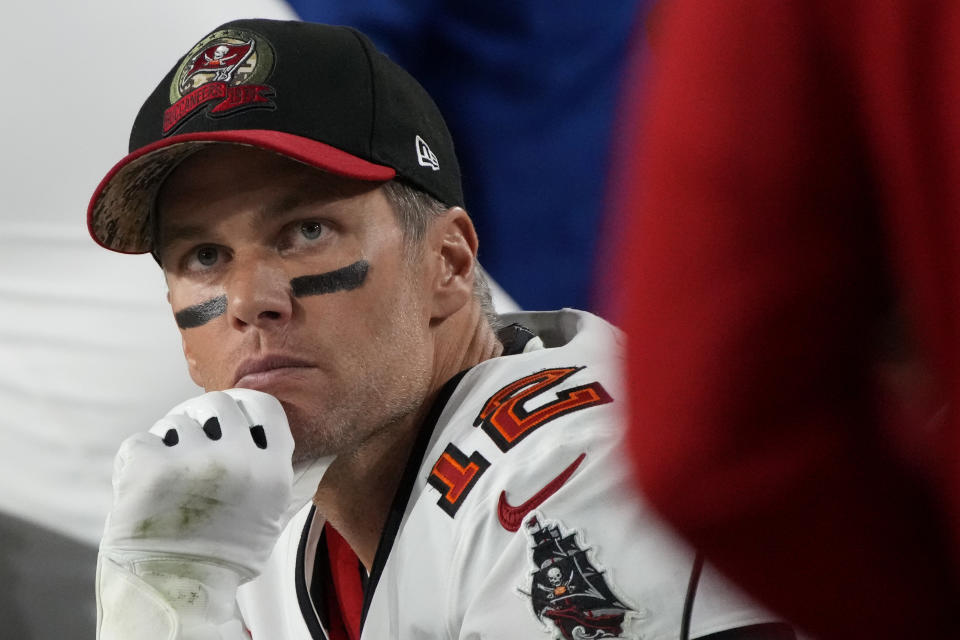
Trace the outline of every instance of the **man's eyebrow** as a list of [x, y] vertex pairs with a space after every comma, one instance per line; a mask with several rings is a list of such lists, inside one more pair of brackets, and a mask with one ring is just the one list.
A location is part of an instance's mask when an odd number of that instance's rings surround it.
[[175, 225], [167, 227], [162, 227], [158, 229], [156, 246], [161, 250], [166, 246], [178, 241], [187, 241], [195, 239], [205, 233], [205, 228], [199, 225]]
[[[264, 223], [281, 216], [290, 213], [303, 206], [314, 204], [322, 206], [336, 198], [337, 194], [319, 194], [308, 189], [302, 189], [287, 194], [273, 202], [266, 204], [256, 212], [256, 217], [259, 223]], [[203, 225], [174, 224], [169, 226], [161, 226], [157, 231], [156, 245], [161, 252], [166, 247], [175, 242], [193, 240], [207, 233], [207, 229]]]
[[330, 201], [329, 194], [321, 195], [305, 189], [292, 192], [287, 194], [275, 201], [265, 205], [257, 212], [257, 217], [262, 221], [267, 221], [271, 219], [291, 212], [306, 205], [315, 204], [322, 206]]

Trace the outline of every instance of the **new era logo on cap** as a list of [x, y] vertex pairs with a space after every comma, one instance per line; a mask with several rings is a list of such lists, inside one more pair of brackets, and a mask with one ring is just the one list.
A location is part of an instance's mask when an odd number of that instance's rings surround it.
[[415, 139], [418, 162], [421, 166], [428, 167], [435, 171], [439, 171], [439, 165], [437, 157], [432, 151], [427, 143], [417, 134], [416, 141]]

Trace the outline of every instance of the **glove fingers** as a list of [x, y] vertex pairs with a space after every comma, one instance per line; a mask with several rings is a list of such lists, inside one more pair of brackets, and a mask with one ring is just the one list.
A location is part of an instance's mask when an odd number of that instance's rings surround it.
[[250, 436], [258, 448], [272, 450], [279, 455], [288, 455], [292, 457], [294, 443], [283, 407], [277, 399], [271, 395], [250, 389], [231, 389], [223, 392], [229, 395], [249, 420], [250, 430]]
[[[293, 447], [286, 416], [278, 400], [266, 394], [247, 390], [234, 394], [212, 392], [180, 404], [147, 432], [131, 436], [120, 449], [114, 480], [114, 502], [100, 549], [138, 559], [160, 555], [206, 560], [235, 567], [247, 578], [259, 574], [286, 522], [293, 475], [291, 456]], [[259, 433], [265, 448], [258, 448], [254, 437]]]
[[250, 442], [249, 429], [251, 425], [248, 419], [230, 396], [222, 392], [215, 391], [187, 401], [177, 406], [171, 411], [172, 415], [184, 415], [196, 423], [200, 430], [200, 435], [211, 441], [221, 441], [225, 444], [244, 446]]
[[148, 432], [161, 439], [163, 445], [168, 447], [177, 446], [183, 446], [194, 448], [205, 445], [208, 439], [201, 428], [200, 423], [184, 414], [169, 414], [156, 422]]

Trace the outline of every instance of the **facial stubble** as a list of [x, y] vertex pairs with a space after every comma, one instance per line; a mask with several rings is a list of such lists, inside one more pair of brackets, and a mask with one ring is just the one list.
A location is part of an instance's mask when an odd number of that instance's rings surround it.
[[[324, 399], [328, 404], [315, 413], [303, 407], [284, 403], [296, 444], [294, 462], [359, 450], [371, 439], [398, 430], [414, 429], [430, 392], [431, 355], [423, 349], [415, 311], [411, 306], [399, 303], [393, 306], [394, 314], [386, 332], [374, 334], [368, 349], [364, 350], [367, 355], [352, 360], [351, 373], [345, 377], [353, 381], [354, 388], [337, 396]], [[402, 293], [397, 300], [405, 299]]]

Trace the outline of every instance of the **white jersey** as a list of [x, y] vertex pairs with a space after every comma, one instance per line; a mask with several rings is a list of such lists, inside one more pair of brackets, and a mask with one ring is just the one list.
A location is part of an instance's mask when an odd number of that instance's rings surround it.
[[[415, 445], [366, 586], [363, 640], [565, 638], [678, 638], [695, 555], [653, 513], [633, 489], [622, 447], [625, 395], [622, 389], [622, 334], [600, 319], [585, 312], [569, 311], [508, 314], [504, 319], [526, 326], [538, 336], [522, 352], [482, 362], [445, 386]], [[310, 595], [322, 522], [308, 504], [286, 528], [263, 575], [241, 588], [240, 606], [254, 640], [303, 640], [324, 638], [322, 610], [318, 616]], [[700, 577], [689, 622], [690, 638], [775, 619], [728, 586], [708, 566]]]

